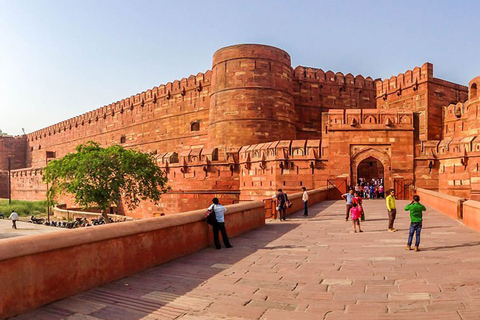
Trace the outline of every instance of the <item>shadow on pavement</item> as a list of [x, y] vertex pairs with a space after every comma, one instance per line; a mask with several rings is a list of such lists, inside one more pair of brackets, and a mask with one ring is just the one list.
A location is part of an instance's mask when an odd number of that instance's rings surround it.
[[[138, 320], [149, 316], [162, 318], [167, 314], [171, 315], [173, 319], [183, 315], [195, 306], [185, 306], [185, 300], [192, 300], [191, 296], [183, 296], [195, 289], [201, 291], [208, 280], [220, 274], [226, 269], [239, 262], [243, 264], [254, 265], [256, 260], [248, 260], [248, 256], [260, 249], [276, 249], [276, 247], [268, 247], [268, 244], [296, 228], [301, 224], [287, 219], [287, 223], [268, 223], [260, 228], [231, 239], [232, 249], [224, 249], [223, 242], [221, 251], [210, 247], [194, 253], [131, 276], [47, 305], [28, 313], [17, 316], [11, 319], [47, 319], [51, 320], [64, 319], [78, 313], [80, 309], [89, 309], [88, 315], [80, 313], [82, 316], [103, 319]], [[208, 299], [197, 298], [199, 304], [211, 304]], [[99, 309], [91, 312], [93, 307]], [[219, 283], [222, 279], [213, 281]], [[208, 287], [202, 290], [208, 292]]]
[[473, 247], [478, 246], [480, 245], [480, 241], [476, 241], [478, 242], [472, 242], [461, 244], [453, 245], [449, 246], [431, 247], [420, 248], [424, 251], [432, 251], [445, 250], [458, 248], [469, 247]]

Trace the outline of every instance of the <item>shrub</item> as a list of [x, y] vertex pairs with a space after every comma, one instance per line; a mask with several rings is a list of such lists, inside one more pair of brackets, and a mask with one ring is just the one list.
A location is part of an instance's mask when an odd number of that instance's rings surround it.
[[13, 209], [15, 211], [21, 216], [27, 216], [45, 214], [47, 210], [47, 201], [34, 201], [12, 200], [10, 205], [7, 200], [0, 200], [0, 212], [5, 213], [5, 216], [8, 217]]

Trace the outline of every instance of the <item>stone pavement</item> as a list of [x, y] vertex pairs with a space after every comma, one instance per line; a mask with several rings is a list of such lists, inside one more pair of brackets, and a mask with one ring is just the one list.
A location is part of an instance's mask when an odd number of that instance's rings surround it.
[[387, 220], [383, 200], [366, 200], [367, 220], [363, 224], [364, 233], [352, 233], [351, 222], [344, 222], [344, 201], [327, 201], [310, 207], [311, 216], [305, 218], [298, 212], [285, 222], [270, 222], [264, 227], [233, 239], [234, 248], [218, 250], [209, 248], [127, 278], [43, 307], [15, 319], [124, 319], [128, 320], [147, 319], [287, 319], [291, 320], [328, 319], [480, 319], [480, 234], [463, 227], [457, 222], [431, 209], [425, 215], [420, 252], [405, 251], [409, 221], [408, 214], [402, 210], [407, 201], [398, 201], [399, 210], [396, 226], [399, 232], [387, 233]]
[[39, 225], [26, 222], [30, 218], [21, 217], [21, 219], [25, 221], [17, 221], [17, 229], [12, 229], [12, 224], [11, 220], [6, 219], [0, 219], [0, 240], [3, 239], [22, 236], [36, 234], [51, 232], [65, 231], [66, 229], [45, 226], [43, 225]]

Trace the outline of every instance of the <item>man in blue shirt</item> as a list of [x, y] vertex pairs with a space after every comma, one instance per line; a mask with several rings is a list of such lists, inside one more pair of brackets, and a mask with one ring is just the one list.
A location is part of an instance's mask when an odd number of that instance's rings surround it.
[[219, 238], [219, 231], [221, 232], [224, 244], [226, 248], [231, 248], [232, 246], [229, 241], [229, 239], [225, 228], [225, 224], [224, 215], [227, 211], [227, 208], [219, 204], [218, 198], [213, 198], [212, 201], [213, 204], [207, 210], [214, 210], [217, 222], [212, 225], [213, 229], [214, 242], [216, 249], [221, 249]]
[[354, 192], [355, 191], [351, 190], [347, 193], [342, 195], [342, 198], [346, 200], [346, 221], [348, 221], [349, 217], [350, 210], [352, 206], [352, 201], [354, 197]]

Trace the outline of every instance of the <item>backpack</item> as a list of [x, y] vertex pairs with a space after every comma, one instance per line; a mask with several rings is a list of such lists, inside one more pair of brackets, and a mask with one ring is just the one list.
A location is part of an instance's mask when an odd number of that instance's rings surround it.
[[215, 206], [213, 206], [211, 210], [207, 210], [206, 215], [205, 213], [207, 223], [213, 226], [213, 225], [217, 224], [217, 222], [216, 215], [214, 210]]

